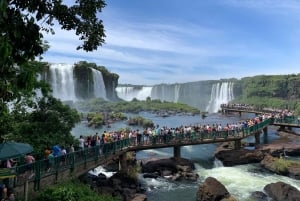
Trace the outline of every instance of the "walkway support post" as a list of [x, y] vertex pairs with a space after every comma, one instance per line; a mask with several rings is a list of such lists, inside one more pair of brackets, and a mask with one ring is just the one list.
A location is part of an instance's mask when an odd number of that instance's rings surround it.
[[260, 132], [259, 131], [254, 134], [255, 138], [255, 144], [260, 144]]
[[127, 163], [126, 158], [127, 160], [126, 153], [122, 153], [124, 154], [120, 154], [119, 157], [119, 171], [127, 170], [126, 169]]
[[268, 143], [268, 127], [267, 126], [263, 128], [264, 138], [263, 136], [264, 144], [266, 144]]
[[180, 158], [181, 156], [181, 146], [174, 146], [173, 149], [173, 154], [174, 158]]
[[239, 150], [241, 147], [241, 140], [235, 140], [234, 143], [234, 148], [235, 150]]

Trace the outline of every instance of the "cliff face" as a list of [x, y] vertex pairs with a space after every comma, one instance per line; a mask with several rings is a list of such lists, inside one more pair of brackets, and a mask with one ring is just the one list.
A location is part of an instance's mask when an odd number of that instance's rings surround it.
[[118, 98], [117, 97], [115, 89], [117, 87], [118, 83], [119, 75], [110, 72], [103, 66], [98, 66], [94, 63], [80, 62], [76, 64], [75, 63], [74, 72], [74, 77], [77, 81], [76, 87], [78, 92], [83, 99], [93, 98], [92, 97], [92, 96], [87, 94], [91, 94], [95, 93], [94, 88], [90, 85], [94, 86], [96, 81], [93, 77], [92, 73], [92, 69], [94, 69], [101, 72], [103, 78], [104, 86], [106, 94], [106, 98], [109, 100], [115, 100]]

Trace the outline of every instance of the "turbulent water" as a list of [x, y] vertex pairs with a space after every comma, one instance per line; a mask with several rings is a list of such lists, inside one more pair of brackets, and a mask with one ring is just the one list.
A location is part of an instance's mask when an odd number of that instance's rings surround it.
[[[224, 184], [228, 191], [240, 201], [245, 201], [249, 199], [251, 192], [258, 191], [263, 191], [264, 186], [270, 183], [280, 181], [290, 184], [300, 190], [300, 181], [271, 173], [259, 167], [259, 164], [252, 164], [229, 167], [223, 167], [221, 163], [213, 158], [213, 154], [217, 146], [213, 144], [207, 144], [205, 145], [201, 145], [185, 146], [181, 148], [181, 153], [182, 157], [190, 159], [195, 163], [196, 171], [199, 175], [199, 180], [196, 182], [172, 182], [165, 179], [155, 179], [139, 177], [141, 183], [146, 187], [147, 191], [148, 201], [195, 201], [198, 187], [205, 179], [210, 176], [214, 177]], [[153, 114], [145, 113], [140, 114], [151, 120], [156, 124], [163, 126], [175, 127], [175, 126], [195, 124], [212, 124], [220, 121], [223, 124], [236, 122], [250, 117], [253, 115], [244, 114], [240, 117], [236, 116], [224, 116], [217, 114], [212, 114], [203, 120], [200, 116], [173, 116], [166, 118], [158, 117]], [[157, 149], [141, 151], [137, 152], [137, 160], [152, 157], [171, 157], [173, 153], [173, 148], [164, 148], [162, 149]], [[94, 130], [79, 124], [73, 131], [73, 135], [77, 136], [80, 134], [92, 135], [96, 132], [100, 133], [106, 130], [115, 130], [119, 127], [125, 127], [125, 123], [119, 122], [118, 124], [112, 125], [112, 128], [105, 128]], [[278, 138], [276, 131], [269, 128], [268, 131], [268, 141], [270, 142]], [[254, 138], [249, 137], [246, 141], [254, 142]]]

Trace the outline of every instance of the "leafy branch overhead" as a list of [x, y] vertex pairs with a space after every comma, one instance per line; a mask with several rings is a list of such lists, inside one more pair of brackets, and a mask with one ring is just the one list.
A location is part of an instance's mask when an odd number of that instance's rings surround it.
[[[98, 19], [97, 15], [106, 5], [105, 0], [77, 0], [73, 1], [51, 0], [33, 0], [29, 1], [23, 0], [1, 0], [0, 3], [0, 103], [14, 100], [20, 93], [18, 86], [15, 86], [18, 82], [20, 71], [27, 71], [27, 67], [22, 66], [26, 63], [33, 60], [44, 53], [48, 49], [49, 45], [43, 40], [43, 34], [48, 33], [55, 34], [54, 29], [54, 25], [58, 24], [62, 30], [74, 30], [82, 44], [77, 47], [77, 49], [82, 49], [86, 51], [91, 51], [95, 50], [104, 43], [105, 33], [102, 20]], [[32, 88], [27, 88], [27, 90], [32, 90]]]

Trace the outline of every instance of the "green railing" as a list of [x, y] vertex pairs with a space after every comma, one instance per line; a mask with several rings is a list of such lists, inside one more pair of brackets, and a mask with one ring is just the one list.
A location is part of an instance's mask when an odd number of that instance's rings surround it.
[[137, 138], [128, 138], [117, 141], [80, 150], [61, 156], [54, 157], [49, 159], [38, 160], [31, 165], [25, 164], [18, 165], [10, 170], [16, 176], [10, 181], [13, 183], [13, 187], [24, 185], [24, 181], [34, 182], [34, 190], [40, 190], [40, 181], [41, 179], [50, 175], [56, 175], [56, 180], [61, 172], [67, 169], [74, 170], [77, 165], [86, 164], [91, 161], [104, 160], [108, 157], [114, 154], [118, 154], [121, 150], [126, 151], [134, 149], [138, 151], [140, 146], [143, 146], [143, 149], [148, 146], [150, 150], [156, 147], [154, 146], [163, 144], [172, 146], [177, 145], [183, 145], [191, 143], [200, 144], [205, 141], [209, 141], [206, 143], [214, 143], [223, 140], [235, 140], [247, 137], [256, 132], [260, 131], [269, 124], [273, 122], [273, 119], [267, 119], [267, 120], [252, 126], [246, 128], [224, 131], [214, 131], [210, 132], [204, 131], [199, 132], [193, 131], [186, 133], [150, 136], [148, 139], [143, 137], [138, 144]]

